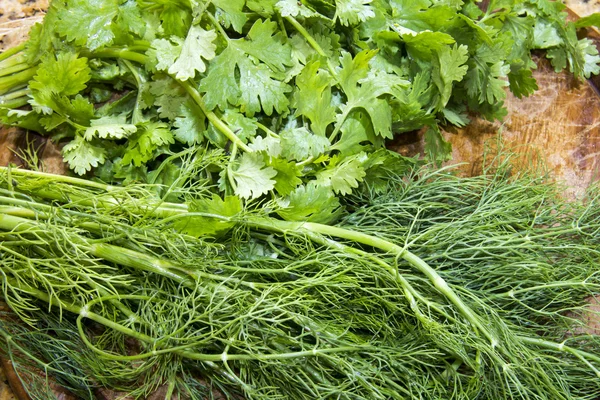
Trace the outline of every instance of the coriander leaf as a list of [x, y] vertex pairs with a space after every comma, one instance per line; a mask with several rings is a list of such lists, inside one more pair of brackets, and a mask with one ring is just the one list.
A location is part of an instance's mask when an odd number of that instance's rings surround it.
[[86, 84], [90, 80], [91, 72], [87, 62], [87, 58], [80, 58], [74, 53], [61, 52], [54, 56], [47, 57], [40, 65], [33, 79], [29, 84], [32, 91], [33, 98], [36, 102], [38, 106], [49, 106], [53, 103], [52, 98], [54, 95], [65, 96], [75, 95], [86, 88]]
[[181, 52], [174, 64], [169, 67], [168, 72], [175, 75], [178, 80], [184, 81], [195, 76], [196, 71], [202, 73], [207, 69], [203, 59], [210, 60], [215, 57], [216, 45], [212, 42], [218, 37], [214, 30], [207, 31], [198, 26], [192, 26], [189, 31], [187, 36], [181, 48]]
[[192, 101], [187, 101], [180, 109], [180, 115], [175, 120], [174, 125], [176, 128], [173, 133], [175, 139], [181, 143], [189, 145], [197, 144], [202, 142], [204, 137], [204, 132], [206, 129], [206, 124], [205, 117], [202, 113]]
[[119, 2], [116, 0], [66, 0], [65, 7], [58, 10], [58, 20], [56, 24], [56, 29], [59, 34], [66, 36], [67, 40], [75, 42], [75, 44], [86, 47], [93, 51], [101, 47], [111, 44], [115, 36], [112, 30], [112, 22], [119, 12]]
[[280, 139], [275, 137], [269, 136], [264, 137], [256, 136], [249, 145], [250, 149], [257, 152], [262, 151], [266, 152], [269, 156], [274, 157], [279, 157], [282, 151], [282, 148]]
[[140, 166], [155, 157], [155, 154], [162, 146], [175, 143], [173, 135], [167, 124], [160, 122], [147, 122], [138, 126], [138, 130], [131, 136], [129, 137], [122, 162], [125, 165], [133, 163], [136, 166]]
[[266, 156], [265, 158], [268, 166], [273, 168], [278, 173], [275, 177], [275, 190], [282, 196], [290, 194], [298, 185], [302, 184], [302, 180], [300, 178], [302, 175], [301, 168], [293, 162], [289, 162], [275, 157]]
[[441, 50], [451, 44], [455, 44], [455, 40], [451, 35], [441, 32], [423, 31], [421, 32], [414, 32], [406, 33], [401, 35], [402, 39], [405, 43], [408, 53], [413, 57], [428, 61], [432, 60], [433, 53]]
[[166, 71], [174, 64], [181, 52], [181, 47], [183, 43], [183, 40], [173, 35], [170, 40], [164, 39], [156, 39], [151, 42], [151, 48], [145, 53], [148, 57], [151, 69]]
[[84, 139], [89, 141], [95, 138], [108, 139], [120, 139], [128, 137], [131, 134], [136, 132], [137, 128], [135, 125], [126, 123], [127, 117], [126, 115], [121, 115], [117, 116], [106, 116], [91, 121], [90, 127], [85, 130]]
[[425, 151], [428, 158], [431, 162], [438, 164], [451, 159], [451, 144], [444, 139], [439, 128], [435, 125], [428, 128], [425, 134]]
[[468, 59], [468, 47], [464, 45], [457, 46], [456, 43], [453, 47], [445, 46], [440, 49], [433, 58], [432, 80], [440, 92], [440, 98], [436, 109], [441, 110], [446, 106], [451, 96], [454, 81], [461, 81], [467, 72], [468, 68], [465, 64]]
[[278, 199], [277, 202], [281, 208], [275, 211], [284, 219], [290, 221], [303, 221], [329, 224], [336, 220], [341, 215], [341, 211], [339, 200], [329, 187], [319, 186], [310, 181], [307, 185], [299, 187], [283, 199]]
[[366, 158], [366, 153], [360, 153], [353, 156], [342, 159], [337, 155], [331, 158], [330, 162], [326, 169], [322, 170], [317, 173], [315, 182], [319, 185], [329, 187], [337, 194], [347, 195], [351, 193], [353, 188], [357, 188], [359, 183], [363, 180], [365, 173], [364, 169], [362, 165]]
[[342, 156], [348, 156], [353, 155], [365, 150], [365, 143], [373, 143], [377, 147], [383, 146], [383, 140], [374, 133], [369, 116], [361, 110], [359, 110], [352, 113], [344, 122], [341, 128], [342, 134], [340, 138], [332, 147], [332, 149], [338, 150]]
[[235, 132], [236, 134], [242, 141], [247, 142], [251, 138], [255, 137], [258, 127], [256, 119], [246, 117], [233, 108], [228, 108], [225, 112], [221, 118], [227, 123], [231, 130]]
[[583, 60], [583, 65], [581, 69], [581, 76], [588, 78], [592, 75], [597, 75], [600, 71], [600, 58], [598, 55], [598, 49], [592, 40], [584, 38], [579, 40], [576, 48], [580, 55]]
[[304, 18], [307, 18], [320, 15], [310, 9], [300, 2], [296, 0], [281, 0], [277, 2], [276, 7], [280, 14], [280, 15], [284, 17], [289, 16], [296, 17], [299, 15]]
[[598, 12], [597, 12], [584, 17], [583, 17], [579, 19], [575, 22], [575, 27], [578, 28], [589, 27], [593, 26], [600, 27], [600, 13]]
[[165, 76], [160, 78], [155, 77], [153, 81], [150, 84], [149, 91], [154, 97], [154, 105], [158, 107], [158, 113], [161, 118], [167, 118], [170, 120], [174, 120], [179, 116], [181, 116], [182, 103], [188, 98], [188, 95], [180, 84], [169, 76]]
[[242, 211], [242, 204], [241, 199], [235, 196], [226, 196], [222, 199], [217, 194], [213, 194], [210, 199], [206, 198], [192, 201], [188, 205], [190, 212], [208, 214], [204, 216], [197, 215], [179, 219], [175, 224], [175, 229], [180, 232], [196, 237], [207, 236], [220, 236], [236, 225], [235, 221], [225, 220], [221, 218], [211, 217], [210, 215], [229, 217], [234, 217]]
[[512, 68], [508, 74], [510, 89], [513, 94], [518, 98], [522, 98], [524, 96], [528, 96], [534, 93], [538, 88], [537, 82], [533, 76], [531, 70], [524, 68], [518, 68], [513, 72]]
[[262, 155], [254, 153], [244, 153], [241, 157], [239, 165], [236, 170], [230, 171], [231, 176], [235, 182], [235, 194], [245, 199], [251, 199], [259, 197], [264, 194], [273, 189], [276, 182], [272, 179], [278, 174], [272, 167], [266, 167]]
[[289, 160], [303, 161], [311, 157], [314, 158], [324, 153], [331, 145], [329, 141], [326, 137], [313, 134], [303, 127], [298, 128], [289, 128], [282, 131], [280, 135], [282, 150], [282, 156]]
[[248, 39], [236, 40], [229, 45], [235, 46], [269, 66], [273, 71], [280, 72], [285, 70], [285, 66], [292, 66], [291, 47], [281, 32], [275, 33], [277, 29], [277, 23], [269, 20], [263, 21], [259, 19], [253, 25], [247, 35]]
[[560, 35], [554, 23], [549, 21], [545, 19], [538, 19], [535, 24], [533, 32], [533, 44], [534, 48], [541, 49], [547, 49], [553, 47], [559, 46], [564, 42]]
[[268, 116], [272, 115], [274, 110], [279, 114], [283, 114], [287, 112], [289, 101], [285, 94], [293, 90], [290, 86], [279, 80], [274, 78], [272, 71], [264, 64], [255, 65], [247, 58], [243, 58], [238, 65], [240, 69], [240, 87], [241, 95], [237, 103], [240, 107], [240, 110], [248, 116], [252, 117], [255, 113], [262, 111]]
[[106, 161], [106, 149], [100, 146], [96, 146], [93, 142], [88, 142], [81, 135], [76, 135], [74, 139], [63, 147], [62, 152], [64, 160], [68, 163], [69, 167], [78, 175], [82, 175]]
[[373, 0], [335, 0], [336, 6], [336, 12], [333, 20], [339, 20], [343, 26], [357, 25], [360, 22], [363, 22], [371, 18], [375, 17], [374, 9], [369, 5]]
[[243, 53], [232, 46], [229, 46], [224, 50], [210, 63], [206, 77], [200, 81], [199, 88], [201, 92], [205, 93], [204, 98], [205, 104], [210, 111], [218, 106], [222, 110], [227, 109], [230, 104], [236, 104], [241, 94], [236, 78], [236, 66], [244, 57]]
[[296, 78], [296, 84], [299, 89], [295, 91], [293, 99], [293, 105], [296, 109], [296, 114], [300, 116], [305, 116], [311, 120], [311, 129], [318, 135], [325, 136], [328, 125], [336, 121], [336, 108], [332, 103], [331, 78], [328, 72], [319, 69], [320, 63], [316, 61], [306, 65], [302, 71]]
[[241, 33], [244, 26], [247, 20], [246, 14], [243, 10], [245, 0], [212, 0], [212, 4], [214, 4], [217, 9], [215, 16], [227, 29], [231, 25], [236, 32]]

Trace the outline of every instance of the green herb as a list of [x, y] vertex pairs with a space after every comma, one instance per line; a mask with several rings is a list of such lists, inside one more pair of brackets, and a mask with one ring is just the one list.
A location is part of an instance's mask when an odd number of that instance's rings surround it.
[[[580, 79], [599, 72], [600, 57], [590, 40], [577, 38], [574, 24], [565, 22], [564, 6], [557, 1], [492, 1], [482, 10], [472, 1], [288, 1], [179, 1], [172, 4], [161, 1], [81, 0], [53, 0], [43, 23], [35, 26], [26, 45], [0, 55], [0, 121], [36, 130], [64, 143], [63, 158], [77, 175], [93, 174], [108, 182], [169, 182], [181, 166], [181, 160], [173, 156], [191, 145], [231, 151], [231, 159], [210, 177], [220, 193], [254, 200], [270, 193], [277, 197], [300, 196], [313, 184], [331, 189], [329, 197], [350, 194], [369, 174], [367, 154], [384, 147], [385, 140], [403, 132], [427, 127], [425, 153], [433, 161], [447, 161], [452, 149], [441, 135], [440, 124], [467, 125], [467, 112], [477, 112], [490, 119], [502, 118], [506, 86], [518, 97], [531, 94], [538, 88], [532, 74], [531, 49], [544, 49], [557, 71], [567, 68]], [[577, 26], [591, 24], [595, 20], [587, 18]]]
[[[230, 397], [241, 395], [250, 399], [285, 398], [487, 398], [586, 399], [598, 394], [600, 369], [598, 337], [585, 333], [586, 298], [600, 289], [597, 270], [600, 223], [598, 190], [592, 188], [585, 203], [564, 204], [555, 185], [525, 172], [511, 177], [509, 161], [495, 160], [481, 177], [458, 178], [443, 170], [416, 167], [406, 159], [400, 172], [387, 171], [384, 191], [363, 183], [345, 200], [338, 224], [284, 222], [269, 215], [301, 211], [295, 202], [319, 201], [318, 186], [312, 186], [288, 204], [269, 203], [259, 207], [244, 206], [238, 197], [219, 198], [198, 184], [194, 189], [171, 188], [175, 194], [188, 196], [187, 204], [161, 202], [152, 186], [115, 187], [91, 181], [14, 169], [3, 169], [0, 215], [3, 296], [27, 327], [9, 318], [1, 327], [5, 348], [18, 366], [40, 366], [83, 398], [92, 398], [90, 391], [95, 385], [116, 388], [143, 398], [162, 384], [184, 397], [203, 399], [214, 386]], [[197, 176], [212, 160], [186, 159], [186, 172]], [[208, 387], [191, 385], [200, 374]], [[306, 209], [317, 221], [328, 216]]]

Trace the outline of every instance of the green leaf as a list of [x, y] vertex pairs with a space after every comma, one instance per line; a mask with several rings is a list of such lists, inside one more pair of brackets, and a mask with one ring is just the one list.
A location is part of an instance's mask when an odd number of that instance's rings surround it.
[[435, 125], [428, 128], [425, 134], [425, 152], [429, 160], [434, 163], [439, 164], [443, 162], [451, 159], [451, 145], [449, 142], [445, 141], [437, 125]]
[[273, 168], [278, 173], [275, 177], [275, 189], [281, 196], [285, 196], [291, 193], [297, 187], [302, 184], [302, 180], [300, 178], [302, 175], [301, 168], [297, 166], [295, 162], [290, 162], [278, 158], [266, 156], [266, 161], [268, 166]]
[[276, 182], [272, 179], [278, 174], [272, 167], [266, 167], [262, 155], [254, 153], [244, 153], [241, 157], [239, 165], [236, 170], [230, 171], [231, 176], [235, 182], [235, 194], [245, 199], [251, 199], [259, 197], [264, 194], [273, 189]]
[[304, 18], [307, 18], [320, 15], [310, 9], [300, 2], [296, 0], [281, 0], [277, 2], [276, 7], [280, 14], [280, 15], [284, 17], [289, 16], [295, 17], [300, 16]]
[[583, 17], [579, 19], [575, 22], [575, 27], [578, 28], [589, 27], [593, 26], [600, 27], [600, 13], [598, 12], [597, 12], [584, 17]]
[[55, 104], [52, 97], [56, 95], [63, 96], [69, 96], [77, 94], [86, 88], [91, 76], [91, 71], [87, 63], [87, 58], [79, 58], [76, 54], [72, 53], [61, 52], [54, 56], [47, 57], [40, 65], [32, 81], [28, 84], [32, 90], [32, 95], [38, 106], [43, 106], [50, 107]]
[[236, 66], [244, 56], [240, 51], [232, 47], [228, 47], [210, 62], [206, 77], [200, 81], [199, 88], [201, 92], [205, 93], [204, 98], [205, 104], [210, 111], [218, 106], [221, 110], [225, 110], [231, 105], [236, 104], [241, 94], [236, 78]]
[[363, 110], [357, 110], [350, 115], [344, 122], [341, 128], [342, 134], [340, 138], [332, 147], [332, 149], [338, 150], [342, 156], [350, 156], [362, 152], [367, 148], [366, 143], [371, 143], [378, 147], [384, 146], [383, 140], [374, 133], [369, 116]]
[[303, 161], [311, 157], [315, 158], [324, 153], [331, 145], [329, 141], [326, 137], [313, 134], [304, 127], [298, 128], [290, 128], [283, 130], [280, 134], [282, 153], [281, 151], [282, 156], [291, 161]]
[[243, 28], [247, 21], [247, 17], [243, 9], [245, 1], [243, 0], [212, 0], [212, 3], [217, 9], [215, 16], [226, 28], [232, 27], [236, 32], [241, 33]]
[[89, 141], [95, 138], [106, 139], [123, 139], [136, 132], [137, 128], [135, 125], [126, 123], [127, 117], [126, 115], [120, 115], [118, 116], [106, 116], [91, 121], [91, 126], [86, 129], [84, 136], [85, 140]]
[[413, 32], [402, 34], [402, 40], [406, 43], [406, 48], [410, 55], [416, 58], [429, 61], [432, 59], [433, 54], [447, 47], [447, 45], [454, 44], [455, 40], [451, 35], [441, 32], [423, 31], [421, 32]]
[[250, 117], [261, 110], [268, 116], [272, 115], [274, 110], [279, 114], [283, 114], [287, 112], [289, 101], [285, 94], [293, 90], [290, 86], [274, 77], [272, 72], [266, 65], [262, 64], [255, 65], [249, 59], [245, 58], [238, 64], [240, 69], [240, 89], [241, 95], [237, 103], [240, 107], [240, 110]]
[[151, 47], [146, 53], [149, 59], [150, 69], [154, 70], [167, 71], [175, 62], [178, 57], [181, 53], [181, 47], [183, 43], [183, 40], [173, 35], [170, 40], [164, 39], [156, 39], [151, 42]]
[[161, 146], [169, 145], [174, 143], [174, 138], [172, 132], [167, 124], [160, 122], [147, 122], [138, 127], [138, 131], [129, 137], [122, 162], [125, 165], [132, 163], [136, 166], [140, 166], [155, 157], [155, 153], [159, 150]]
[[119, 0], [67, 0], [64, 7], [58, 11], [58, 20], [56, 24], [56, 29], [59, 34], [66, 36], [67, 40], [81, 46], [85, 46], [93, 51], [99, 48], [111, 44], [115, 36], [112, 30], [112, 22], [119, 12]]
[[296, 78], [296, 84], [299, 89], [295, 91], [293, 99], [293, 105], [296, 109], [297, 116], [306, 116], [311, 122], [311, 128], [315, 134], [325, 136], [327, 128], [330, 124], [336, 121], [336, 108], [332, 103], [331, 78], [328, 72], [319, 69], [320, 63], [316, 61], [306, 65], [302, 71]]
[[288, 221], [303, 221], [329, 224], [338, 219], [342, 211], [340, 207], [339, 199], [337, 198], [329, 187], [319, 186], [310, 181], [307, 185], [298, 187], [288, 196], [282, 199], [278, 199], [278, 204], [281, 208], [276, 211], [279, 216]]
[[209, 216], [211, 215], [227, 217], [233, 217], [242, 212], [242, 203], [241, 199], [235, 196], [226, 196], [222, 199], [218, 194], [213, 194], [211, 198], [195, 200], [188, 204], [189, 211], [193, 213], [203, 213], [208, 215], [204, 216], [197, 215], [179, 219], [177, 219], [174, 225], [177, 231], [196, 237], [209, 236], [217, 237], [222, 235], [236, 225], [235, 221], [231, 221]]
[[436, 109], [441, 110], [446, 106], [451, 96], [453, 87], [453, 82], [457, 81], [461, 81], [467, 72], [468, 68], [465, 64], [468, 59], [468, 47], [464, 45], [457, 46], [456, 43], [453, 47], [445, 46], [440, 49], [433, 58], [432, 80], [440, 92], [440, 98]]
[[188, 101], [181, 106], [181, 115], [176, 118], [174, 124], [173, 124], [176, 128], [173, 133], [175, 139], [181, 143], [189, 145], [197, 144], [202, 142], [204, 137], [204, 132], [206, 129], [206, 118], [192, 101]]
[[331, 158], [330, 162], [326, 169], [322, 170], [317, 173], [315, 182], [319, 185], [329, 187], [337, 194], [347, 195], [351, 193], [353, 188], [357, 188], [359, 184], [363, 179], [365, 175], [365, 171], [362, 165], [367, 157], [366, 153], [360, 153], [350, 157], [342, 158], [337, 155]]
[[175, 75], [176, 79], [183, 81], [194, 77], [196, 71], [201, 73], [206, 70], [206, 66], [203, 60], [212, 60], [215, 56], [216, 45], [212, 42], [218, 37], [214, 30], [207, 31], [198, 26], [192, 26], [189, 31], [187, 36], [181, 48], [181, 52], [174, 64], [169, 67], [168, 72]]
[[537, 82], [533, 76], [531, 70], [524, 68], [520, 68], [513, 72], [512, 68], [508, 75], [510, 88], [511, 92], [518, 98], [522, 98], [524, 96], [528, 96], [534, 93], [538, 88]]
[[246, 117], [233, 108], [228, 108], [225, 112], [221, 118], [227, 123], [230, 128], [242, 141], [246, 142], [250, 139], [256, 136], [256, 134], [258, 127], [256, 119]]
[[82, 136], [77, 135], [74, 139], [63, 147], [62, 152], [64, 160], [75, 173], [79, 175], [83, 175], [88, 172], [93, 168], [97, 167], [101, 164], [105, 162], [106, 150], [104, 147], [98, 146], [92, 142], [86, 141]]
[[235, 46], [251, 56], [256, 58], [270, 67], [273, 71], [280, 72], [285, 70], [285, 66], [290, 66], [293, 64], [291, 54], [291, 46], [281, 32], [275, 33], [277, 30], [277, 23], [269, 20], [263, 21], [259, 19], [253, 25], [247, 35], [248, 39], [244, 39], [233, 41], [230, 45]]
[[267, 137], [255, 136], [249, 146], [249, 148], [257, 152], [264, 151], [268, 155], [272, 157], [278, 157], [281, 155], [282, 149], [281, 141], [278, 137], [266, 136]]
[[336, 7], [336, 11], [334, 19], [340, 21], [343, 26], [357, 25], [359, 22], [363, 22], [371, 18], [375, 17], [374, 9], [369, 5], [373, 0], [335, 0]]

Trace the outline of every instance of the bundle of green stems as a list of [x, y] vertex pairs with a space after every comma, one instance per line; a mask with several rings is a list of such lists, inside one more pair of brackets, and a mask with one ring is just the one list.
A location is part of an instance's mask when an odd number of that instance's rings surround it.
[[[97, 387], [111, 387], [141, 398], [164, 386], [168, 397], [207, 399], [216, 391], [230, 398], [265, 399], [501, 399], [592, 399], [600, 393], [600, 341], [586, 326], [587, 300], [599, 291], [600, 231], [600, 192], [593, 186], [583, 201], [565, 202], [557, 185], [533, 173], [512, 171], [509, 161], [496, 160], [480, 177], [462, 178], [447, 169], [411, 165], [401, 174], [390, 171], [382, 187], [364, 187], [344, 199], [345, 212], [335, 225], [284, 221], [273, 216], [278, 203], [251, 203], [234, 213], [205, 212], [192, 204], [210, 198], [212, 191], [201, 183], [175, 189], [179, 203], [162, 200], [174, 193], [148, 185], [110, 186], [98, 182], [11, 168], [0, 170], [0, 240], [2, 295], [13, 311], [1, 319], [2, 344], [33, 398], [52, 398], [46, 379], [51, 378], [81, 398], [93, 398]], [[212, 236], [192, 235], [184, 228], [198, 224], [219, 227]]]

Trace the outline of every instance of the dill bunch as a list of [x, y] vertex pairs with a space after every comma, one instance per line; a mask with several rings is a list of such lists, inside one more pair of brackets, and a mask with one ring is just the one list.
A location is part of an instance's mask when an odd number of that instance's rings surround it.
[[[82, 398], [93, 398], [95, 387], [112, 387], [142, 399], [160, 387], [183, 398], [208, 399], [215, 387], [228, 398], [269, 399], [339, 398], [344, 399], [594, 399], [600, 392], [600, 340], [586, 330], [581, 316], [588, 311], [585, 300], [599, 291], [600, 191], [593, 186], [583, 201], [565, 203], [556, 184], [530, 172], [513, 172], [509, 160], [498, 158], [479, 177], [459, 178], [448, 169], [417, 165], [409, 159], [401, 169], [379, 171], [380, 184], [365, 184], [343, 199], [337, 224], [283, 221], [275, 216], [287, 206], [277, 201], [249, 203], [238, 210], [225, 200], [212, 197], [207, 181], [198, 180], [193, 187], [142, 185], [115, 187], [91, 181], [7, 168], [0, 174], [0, 239], [2, 296], [15, 312], [0, 325], [3, 346], [35, 398], [43, 383], [27, 378], [32, 366], [41, 369]], [[212, 161], [197, 159], [189, 165], [199, 177]], [[165, 202], [166, 197], [182, 200], [176, 203]]]

